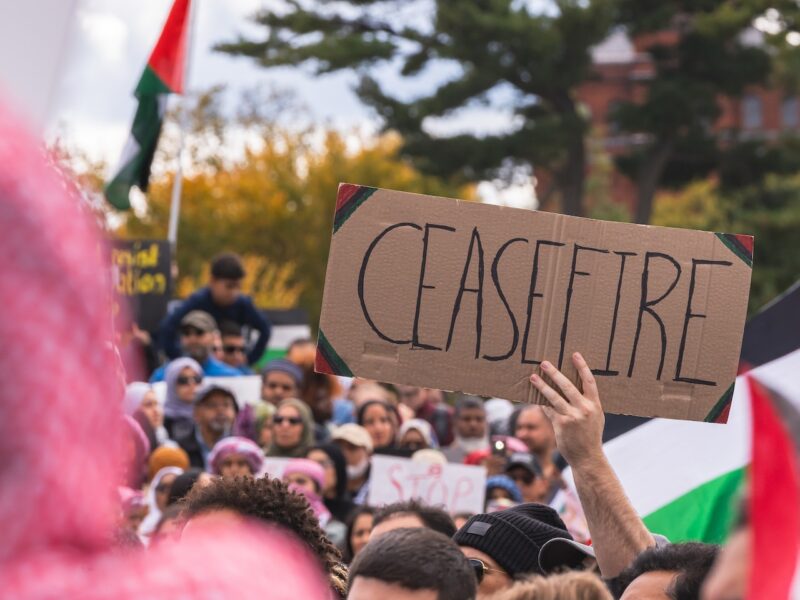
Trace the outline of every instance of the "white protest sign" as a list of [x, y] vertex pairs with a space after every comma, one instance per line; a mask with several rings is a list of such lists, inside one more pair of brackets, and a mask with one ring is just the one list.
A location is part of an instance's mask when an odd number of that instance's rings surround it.
[[372, 458], [368, 504], [374, 507], [415, 498], [431, 505], [441, 505], [452, 514], [460, 512], [481, 513], [484, 508], [486, 477], [486, 471], [484, 467], [453, 464], [433, 464], [395, 457], [376, 455]]
[[282, 479], [285, 468], [290, 459], [289, 458], [273, 457], [265, 457], [260, 471], [257, 477], [266, 476], [273, 479]]

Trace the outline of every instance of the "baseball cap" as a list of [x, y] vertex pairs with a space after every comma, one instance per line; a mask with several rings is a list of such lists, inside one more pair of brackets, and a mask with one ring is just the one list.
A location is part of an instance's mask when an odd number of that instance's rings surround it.
[[539, 552], [538, 561], [541, 572], [545, 574], [550, 574], [562, 569], [575, 570], [585, 568], [587, 559], [595, 559], [595, 553], [592, 547], [568, 538], [557, 537], [549, 540], [543, 544]]
[[525, 453], [515, 452], [510, 457], [506, 468], [506, 472], [516, 467], [521, 467], [525, 469], [535, 476], [540, 478], [543, 474], [542, 469], [536, 457], [530, 453]]
[[233, 400], [235, 410], [238, 414], [239, 408], [235, 395], [233, 391], [227, 387], [217, 382], [209, 382], [201, 385], [195, 395], [194, 404], [197, 405], [203, 402], [215, 393], [221, 393]]
[[339, 426], [332, 434], [332, 440], [342, 440], [350, 443], [356, 446], [365, 448], [369, 454], [373, 451], [373, 447], [372, 438], [365, 428], [356, 424], [351, 423]]
[[182, 319], [180, 323], [181, 327], [189, 326], [194, 327], [204, 332], [214, 331], [217, 327], [216, 321], [214, 319], [209, 313], [199, 310], [193, 310], [186, 314]]

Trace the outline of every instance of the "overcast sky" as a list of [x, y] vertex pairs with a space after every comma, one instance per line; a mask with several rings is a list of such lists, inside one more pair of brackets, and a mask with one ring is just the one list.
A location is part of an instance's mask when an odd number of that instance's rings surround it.
[[[60, 87], [47, 131], [49, 137], [58, 136], [112, 165], [116, 162], [127, 137], [136, 106], [132, 92], [161, 30], [172, 0], [81, 0], [76, 15], [76, 21]], [[375, 119], [351, 91], [357, 77], [352, 72], [315, 77], [297, 68], [263, 69], [247, 58], [236, 58], [212, 51], [213, 44], [234, 39], [238, 34], [263, 35], [262, 30], [250, 23], [248, 17], [260, 8], [279, 5], [280, 0], [195, 0], [196, 23], [189, 78], [190, 90], [202, 90], [218, 84], [227, 85], [229, 98], [235, 98], [241, 90], [260, 85], [271, 85], [294, 92], [299, 101], [307, 107], [315, 120], [346, 130], [356, 128], [375, 129]], [[502, 110], [477, 108], [464, 111], [449, 122], [432, 124], [443, 133], [464, 130], [493, 131], [511, 126], [511, 119]], [[409, 84], [401, 81], [389, 66], [381, 71], [380, 81], [407, 95], [430, 90], [435, 83], [459, 75], [455, 65], [438, 64]], [[518, 189], [511, 195], [530, 206], [531, 189]], [[418, 7], [410, 17], [424, 18]], [[502, 105], [503, 93], [501, 89], [496, 98]], [[424, 6], [426, 0], [416, 0]]]

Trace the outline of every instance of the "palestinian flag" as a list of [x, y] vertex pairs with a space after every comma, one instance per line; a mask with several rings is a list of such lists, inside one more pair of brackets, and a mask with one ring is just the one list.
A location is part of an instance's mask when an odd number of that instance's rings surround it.
[[[728, 423], [723, 425], [663, 419], [648, 419], [607, 415], [604, 448], [630, 499], [650, 530], [663, 535], [675, 542], [692, 540], [719, 543], [726, 538], [739, 509], [739, 493], [751, 461], [752, 419], [750, 386], [745, 376], [737, 377]], [[789, 374], [800, 371], [800, 286], [795, 286], [752, 318], [746, 327], [742, 350], [743, 364], [748, 375], [770, 389]], [[800, 385], [784, 392], [795, 405], [800, 406]]]
[[190, 0], [175, 0], [161, 34], [134, 92], [139, 103], [135, 114], [130, 136], [124, 148], [119, 166], [113, 177], [106, 185], [104, 192], [109, 203], [119, 210], [130, 210], [129, 191], [135, 184], [143, 193], [147, 189], [151, 166], [162, 126], [168, 94], [173, 93], [182, 93], [184, 89], [184, 67], [186, 62], [188, 19], [190, 8]]

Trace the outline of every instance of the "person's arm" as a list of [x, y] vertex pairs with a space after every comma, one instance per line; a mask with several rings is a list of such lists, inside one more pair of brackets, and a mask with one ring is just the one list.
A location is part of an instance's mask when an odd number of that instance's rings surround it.
[[252, 365], [260, 359], [266, 349], [271, 333], [271, 324], [267, 319], [255, 306], [251, 299], [247, 297], [245, 308], [245, 323], [250, 327], [259, 332], [259, 336], [251, 349], [248, 353], [248, 364]]
[[582, 356], [577, 353], [572, 357], [582, 381], [583, 394], [547, 360], [541, 364], [542, 370], [560, 390], [561, 395], [537, 375], [531, 375], [531, 381], [551, 405], [542, 407], [553, 425], [559, 450], [571, 466], [576, 487], [585, 515], [599, 567], [604, 578], [614, 578], [644, 550], [655, 545], [655, 541], [628, 499], [620, 482], [603, 452], [602, 443], [604, 416], [594, 376]]

